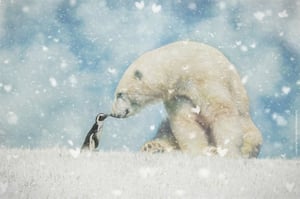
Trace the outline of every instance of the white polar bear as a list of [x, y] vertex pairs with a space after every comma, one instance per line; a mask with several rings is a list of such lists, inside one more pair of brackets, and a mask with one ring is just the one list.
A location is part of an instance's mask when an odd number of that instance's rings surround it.
[[167, 151], [175, 149], [194, 154], [205, 154], [209, 151], [213, 151], [221, 156], [232, 157], [257, 157], [262, 143], [262, 137], [260, 132], [251, 120], [249, 112], [249, 104], [247, 94], [242, 84], [239, 76], [234, 67], [223, 54], [216, 49], [207, 45], [199, 43], [187, 41], [173, 43], [146, 53], [133, 62], [128, 68], [120, 81], [115, 93], [115, 97], [112, 110], [112, 116], [125, 118], [135, 114], [142, 108], [151, 103], [162, 100], [168, 115], [168, 120], [161, 129], [157, 138], [153, 141], [146, 143], [143, 148], [144, 151]]

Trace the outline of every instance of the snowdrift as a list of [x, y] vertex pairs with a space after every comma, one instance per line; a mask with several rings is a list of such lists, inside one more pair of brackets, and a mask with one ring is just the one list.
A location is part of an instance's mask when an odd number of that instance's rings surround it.
[[283, 198], [300, 198], [300, 160], [263, 159], [238, 160], [207, 157], [197, 157], [179, 153], [161, 154], [154, 155], [142, 153], [120, 152], [99, 152], [79, 154], [79, 150], [59, 149], [27, 150], [14, 149], [0, 149], [0, 198], [165, 198]]

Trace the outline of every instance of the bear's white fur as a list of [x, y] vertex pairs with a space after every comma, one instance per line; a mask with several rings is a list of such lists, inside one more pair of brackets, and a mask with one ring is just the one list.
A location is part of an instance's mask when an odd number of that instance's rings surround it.
[[[135, 114], [142, 108], [148, 104], [162, 99], [168, 114], [169, 124], [180, 150], [194, 154], [206, 154], [212, 147], [220, 155], [228, 157], [256, 157], [259, 152], [260, 146], [262, 142], [262, 136], [250, 118], [248, 97], [235, 68], [221, 52], [214, 48], [204, 44], [187, 41], [173, 43], [146, 53], [140, 57], [129, 66], [119, 83], [115, 93], [115, 98], [112, 110], [113, 115], [119, 117], [128, 117]], [[159, 137], [155, 141], [160, 142]], [[162, 143], [166, 143], [164, 139]]]

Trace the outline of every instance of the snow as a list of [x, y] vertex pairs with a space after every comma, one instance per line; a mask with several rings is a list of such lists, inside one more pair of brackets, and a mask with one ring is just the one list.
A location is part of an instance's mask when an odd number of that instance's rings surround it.
[[52, 87], [57, 87], [57, 81], [54, 77], [50, 77], [49, 80], [50, 83]]
[[188, 7], [189, 9], [194, 11], [197, 10], [197, 4], [194, 2], [190, 2], [188, 5]]
[[284, 95], [288, 95], [290, 93], [291, 89], [291, 88], [287, 86], [283, 86], [281, 90], [283, 94]]
[[12, 85], [8, 84], [3, 86], [4, 90], [8, 93], [12, 91]]
[[[300, 1], [288, 1], [278, 0], [270, 1], [252, 0], [238, 1], [234, 0], [206, 1], [167, 1], [157, 0], [153, 1], [137, 0], [128, 2], [122, 1], [86, 1], [70, 0], [18, 1], [0, 0], [0, 129], [0, 146], [15, 147], [35, 147], [62, 146], [69, 147], [67, 140], [72, 140], [76, 147], [82, 141], [98, 112], [110, 112], [116, 86], [126, 68], [143, 53], [169, 43], [181, 40], [191, 40], [201, 42], [220, 49], [236, 67], [246, 88], [249, 98], [251, 116], [263, 134], [264, 140], [260, 157], [280, 157], [283, 153], [288, 158], [296, 157], [295, 140], [294, 114], [286, 114], [285, 110], [292, 110], [300, 106], [300, 99], [297, 93], [300, 85], [299, 75], [300, 29]], [[123, 121], [108, 119], [104, 128], [101, 149], [109, 151], [126, 149], [132, 151], [137, 151], [143, 143], [153, 138], [162, 119], [166, 116], [161, 107], [153, 107]], [[189, 65], [182, 65], [182, 72], [188, 72]], [[271, 118], [274, 111], [281, 117]], [[276, 142], [281, 143], [280, 147], [274, 147]], [[151, 125], [155, 125], [155, 130], [151, 130]]]
[[150, 130], [153, 131], [155, 130], [155, 125], [153, 124], [151, 125], [150, 126]]
[[300, 198], [300, 179], [299, 160], [265, 159], [228, 159], [213, 157], [198, 157], [179, 153], [159, 154], [153, 155], [142, 153], [120, 152], [105, 152], [81, 153], [74, 158], [67, 149], [60, 148], [39, 150], [17, 149], [9, 149], [1, 148], [0, 153], [0, 199], [29, 198], [113, 198], [117, 197], [122, 198], [203, 198]]
[[80, 154], [80, 149], [78, 148], [74, 149], [70, 149], [69, 151], [70, 155], [74, 158], [78, 158]]
[[77, 3], [77, 0], [69, 0], [70, 6], [74, 7]]
[[240, 47], [241, 51], [246, 52], [248, 51], [248, 47], [244, 45], [243, 45]]
[[207, 168], [200, 168], [198, 174], [199, 172], [199, 176], [203, 178], [209, 178], [211, 173], [211, 171]]
[[241, 80], [243, 84], [246, 84], [248, 82], [248, 78], [249, 78], [246, 74], [244, 77], [243, 76]]
[[72, 140], [69, 140], [67, 141], [70, 146], [73, 146], [74, 144]]
[[144, 7], [144, 1], [140, 1], [142, 2], [135, 2], [135, 5], [137, 9], [142, 10]]
[[197, 107], [191, 108], [191, 112], [193, 113], [200, 114], [201, 109], [199, 105], [195, 106]]
[[108, 72], [114, 75], [117, 73], [117, 69], [115, 68], [110, 68], [110, 67], [106, 70], [108, 70]]
[[254, 17], [259, 21], [263, 21], [263, 20], [265, 17], [265, 13], [260, 11], [258, 11], [254, 13]]
[[217, 151], [219, 155], [219, 156], [223, 157], [228, 153], [228, 149], [227, 148], [223, 148], [219, 147], [218, 146]]
[[76, 87], [76, 86], [78, 83], [78, 81], [75, 75], [73, 74], [69, 77], [69, 81], [71, 85], [71, 87]]
[[159, 13], [160, 12], [162, 7], [161, 6], [161, 5], [154, 3], [152, 5], [152, 12], [155, 13]]
[[277, 113], [273, 113], [272, 115], [272, 119], [277, 122], [275, 123], [279, 126], [286, 126], [288, 123], [286, 119], [281, 115]]
[[18, 122], [18, 118], [17, 114], [11, 111], [7, 113], [7, 123], [11, 125], [16, 125]]
[[284, 10], [280, 12], [279, 11], [278, 15], [280, 18], [284, 18], [288, 17], [288, 15], [287, 10]]
[[218, 3], [218, 6], [220, 10], [222, 10], [226, 9], [226, 3], [222, 1]]

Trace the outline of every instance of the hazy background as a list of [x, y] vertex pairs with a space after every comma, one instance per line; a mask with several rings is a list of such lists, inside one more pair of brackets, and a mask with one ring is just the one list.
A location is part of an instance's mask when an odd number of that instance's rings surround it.
[[[210, 0], [188, 1], [123, 1], [111, 0], [107, 1], [47, 0], [0, 0], [0, 146], [32, 148], [41, 147], [80, 147], [98, 112], [110, 112], [115, 87], [128, 65], [144, 52], [178, 40], [192, 40], [207, 43], [221, 50], [236, 66], [248, 91], [251, 102], [251, 112], [255, 122], [263, 134], [264, 142], [260, 157], [296, 157], [296, 139], [300, 121], [296, 130], [296, 112], [300, 105], [300, 0], [249, 0], [239, 1], [235, 0], [225, 1]], [[132, 118], [120, 120], [110, 118], [106, 120], [100, 150], [126, 150], [135, 151], [146, 141], [153, 137], [161, 119], [166, 115], [162, 105], [154, 105]], [[300, 143], [297, 148], [300, 152]]]

